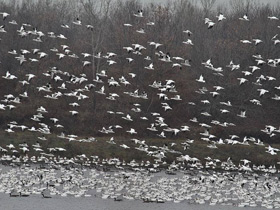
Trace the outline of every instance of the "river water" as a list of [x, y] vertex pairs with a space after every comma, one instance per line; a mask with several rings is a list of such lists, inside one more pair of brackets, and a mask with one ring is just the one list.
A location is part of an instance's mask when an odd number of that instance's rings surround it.
[[206, 205], [188, 204], [187, 202], [177, 203], [170, 202], [160, 203], [143, 203], [142, 201], [136, 200], [131, 201], [127, 200], [117, 202], [111, 199], [105, 199], [92, 197], [88, 198], [80, 197], [82, 198], [54, 196], [50, 199], [45, 199], [38, 195], [32, 195], [26, 198], [22, 197], [10, 197], [6, 194], [0, 193], [0, 209], [3, 210], [68, 210], [144, 210], [148, 209], [159, 210], [235, 210], [240, 209], [249, 210], [266, 209], [259, 207], [252, 208], [248, 207], [242, 208], [231, 206], [216, 205], [214, 206]]

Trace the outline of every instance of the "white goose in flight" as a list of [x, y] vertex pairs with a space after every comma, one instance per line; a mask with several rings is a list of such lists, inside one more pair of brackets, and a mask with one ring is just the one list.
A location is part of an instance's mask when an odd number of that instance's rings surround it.
[[81, 19], [80, 21], [78, 17], [74, 22], [73, 20], [73, 24], [81, 26], [82, 24]]
[[226, 17], [221, 13], [217, 16], [215, 17], [217, 17], [219, 22], [226, 19]]
[[0, 12], [1, 16], [2, 15], [4, 21], [10, 14], [6, 12]]
[[240, 19], [238, 20], [249, 21], [247, 14], [243, 15], [243, 17], [239, 18]]
[[5, 76], [2, 76], [2, 78], [10, 80], [16, 79], [18, 78], [14, 75], [13, 75], [9, 73], [11, 72], [7, 71]]
[[202, 75], [200, 75], [199, 79], [196, 79], [196, 81], [201, 83], [205, 83], [205, 81]]
[[141, 9], [142, 10], [137, 10], [139, 11], [135, 14], [133, 14], [134, 16], [142, 18], [140, 17], [143, 17], [143, 10]]
[[240, 114], [238, 114], [236, 115], [242, 118], [246, 118], [246, 111], [241, 111]]
[[154, 67], [152, 62], [150, 65], [149, 63], [149, 66], [143, 68], [150, 70], [154, 70]]

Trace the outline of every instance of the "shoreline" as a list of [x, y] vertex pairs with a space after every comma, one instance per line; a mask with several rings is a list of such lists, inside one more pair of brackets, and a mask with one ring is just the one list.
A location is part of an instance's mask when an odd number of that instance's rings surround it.
[[[280, 194], [278, 180], [278, 176], [266, 174], [251, 174], [208, 171], [204, 171], [198, 170], [194, 172], [186, 173], [179, 171], [173, 175], [169, 175], [162, 171], [155, 173], [145, 173], [138, 171], [126, 171], [118, 170], [105, 172], [87, 168], [80, 169], [76, 168], [70, 168], [68, 169], [57, 165], [58, 169], [41, 169], [34, 166], [28, 167], [20, 167], [3, 166], [0, 175], [0, 199], [5, 201], [5, 205], [14, 204], [13, 210], [25, 205], [32, 203], [32, 208], [27, 206], [23, 209], [33, 209], [42, 202], [47, 210], [52, 203], [60, 207], [56, 209], [70, 209], [77, 204], [87, 206], [101, 205], [95, 209], [102, 209], [108, 205], [111, 207], [106, 209], [116, 209], [110, 206], [121, 206], [122, 209], [146, 209], [142, 207], [157, 207], [163, 209], [178, 208], [179, 210], [183, 206], [190, 206], [190, 209], [211, 209], [210, 206], [214, 209], [232, 209], [236, 209], [240, 207], [246, 207], [273, 208], [280, 208]], [[22, 193], [28, 197], [10, 197], [8, 193], [15, 193], [12, 195], [18, 195]], [[73, 202], [74, 204], [70, 207], [66, 206]], [[47, 197], [43, 194], [48, 191]], [[134, 208], [134, 204], [139, 207]]]
[[[113, 210], [128, 210], [132, 209], [136, 210], [157, 209], [167, 210], [170, 209], [178, 209], [203, 210], [236, 210], [241, 207], [224, 205], [219, 205], [212, 206], [208, 204], [190, 204], [185, 201], [178, 203], [171, 202], [159, 203], [145, 203], [139, 200], [129, 200], [125, 199], [121, 202], [117, 202], [112, 199], [104, 199], [96, 197], [88, 197], [90, 198], [83, 197], [79, 198], [71, 197], [66, 197], [56, 196], [50, 199], [45, 199], [38, 195], [33, 195], [29, 197], [20, 197], [12, 198], [8, 195], [0, 192], [0, 201], [1, 199], [0, 207], [1, 209], [12, 210], [32, 209], [49, 210], [49, 209], [56, 210], [75, 210], [81, 208], [84, 210], [96, 210], [100, 209]], [[242, 208], [247, 210], [260, 209], [264, 209], [261, 207], [246, 207]]]

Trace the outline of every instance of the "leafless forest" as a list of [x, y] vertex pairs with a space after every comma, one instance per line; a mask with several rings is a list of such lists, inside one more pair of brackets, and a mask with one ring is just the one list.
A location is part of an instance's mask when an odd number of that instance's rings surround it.
[[[279, 50], [280, 42], [277, 35], [280, 29], [280, 21], [270, 17], [280, 17], [280, 6], [275, 7], [259, 5], [253, 1], [231, 1], [230, 8], [214, 7], [215, 0], [202, 0], [200, 7], [187, 0], [178, 0], [165, 5], [149, 4], [144, 5], [137, 1], [87, 0], [61, 0], [23, 1], [19, 4], [15, 0], [0, 2], [0, 11], [10, 14], [1, 20], [0, 65], [0, 94], [1, 100], [0, 122], [3, 135], [24, 140], [23, 133], [32, 133], [32, 127], [37, 130], [35, 136], [61, 135], [60, 134], [79, 136], [69, 140], [89, 139], [101, 137], [127, 139], [129, 146], [131, 138], [148, 139], [169, 139], [173, 142], [177, 139], [192, 139], [196, 141], [205, 141], [212, 146], [221, 140], [230, 144], [232, 140], [253, 144], [259, 141], [271, 144], [278, 143], [279, 119], [280, 114], [279, 103]], [[219, 21], [220, 14], [227, 18]], [[6, 78], [13, 74], [17, 79]], [[16, 126], [11, 126], [12, 121], [16, 121]], [[38, 110], [42, 106], [47, 112]], [[213, 27], [205, 19], [214, 23]], [[156, 88], [151, 86], [161, 83]], [[249, 20], [244, 20], [245, 15]], [[19, 125], [24, 125], [21, 130]]]

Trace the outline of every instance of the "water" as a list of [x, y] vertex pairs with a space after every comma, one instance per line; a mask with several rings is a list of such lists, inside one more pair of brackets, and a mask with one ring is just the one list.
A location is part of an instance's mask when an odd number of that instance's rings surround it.
[[69, 197], [65, 197], [55, 196], [50, 199], [45, 199], [40, 195], [32, 195], [29, 197], [24, 198], [22, 197], [11, 198], [6, 194], [0, 193], [0, 209], [11, 210], [65, 210], [79, 210], [77, 209], [86, 210], [144, 210], [148, 209], [159, 210], [220, 210], [251, 210], [265, 209], [260, 207], [252, 208], [246, 207], [242, 208], [231, 206], [216, 205], [214, 206], [205, 205], [189, 204], [185, 202], [179, 203], [168, 202], [160, 204], [161, 203], [144, 203], [138, 200], [128, 201], [130, 200], [125, 200], [120, 202], [116, 202], [111, 199], [104, 199], [92, 197], [88, 198], [80, 197], [82, 198]]

